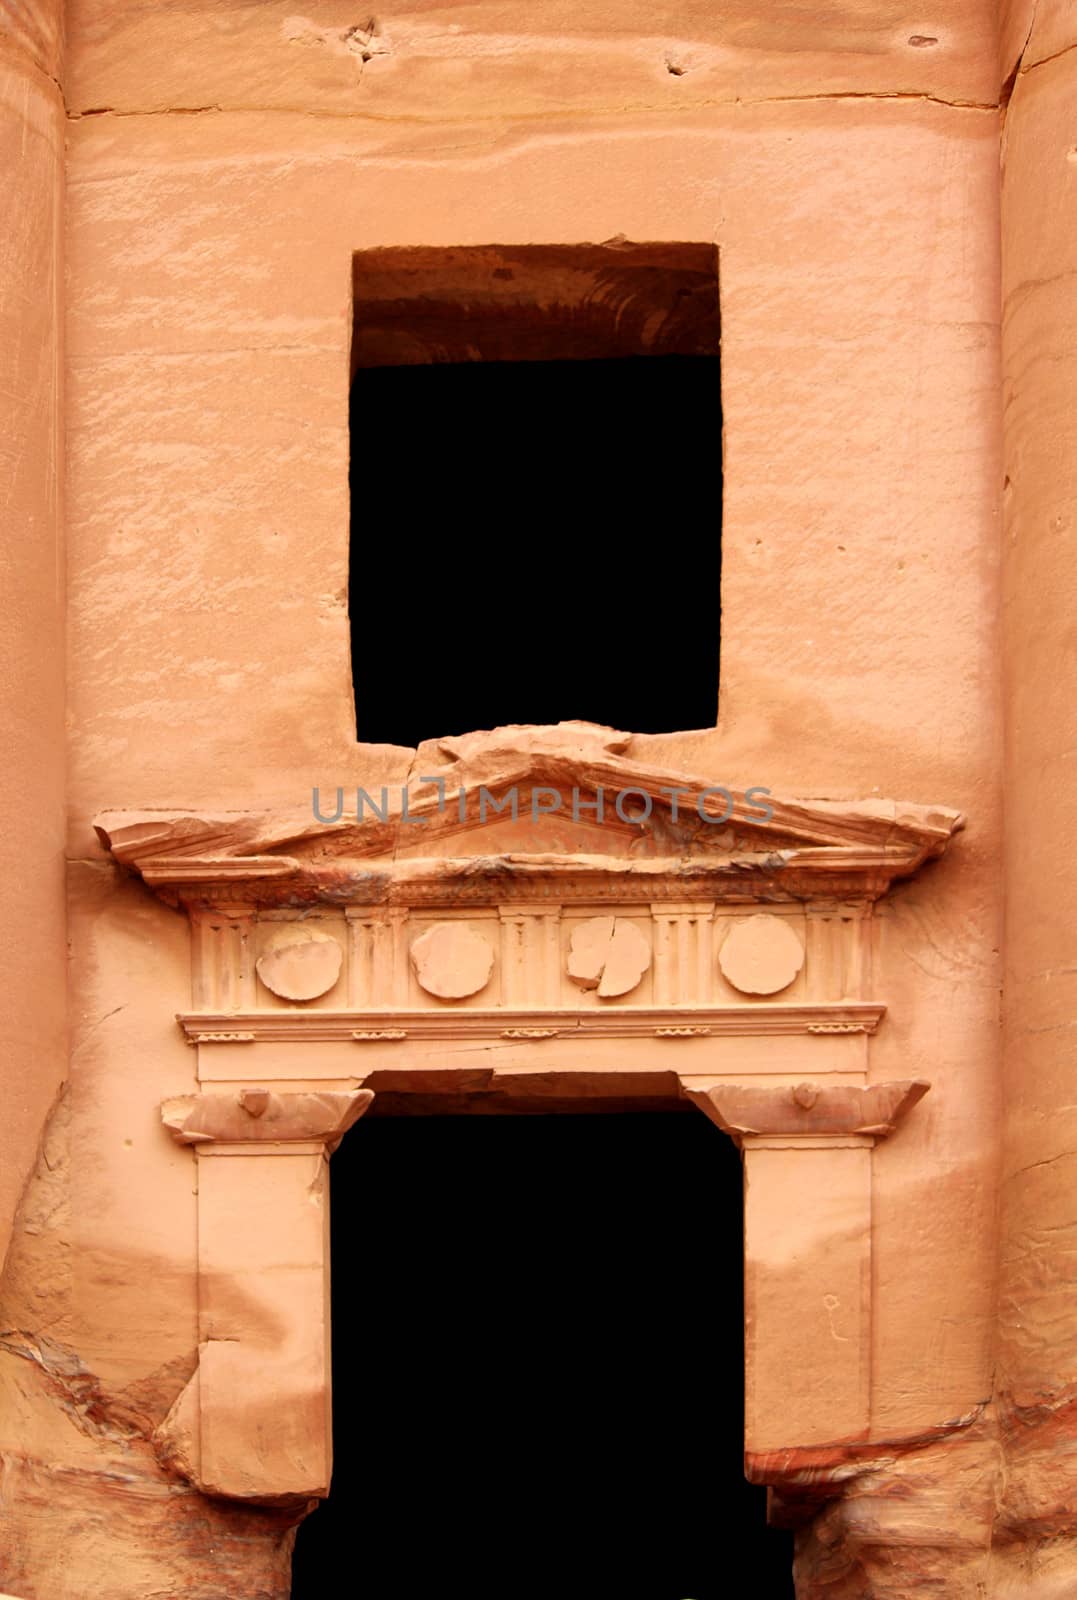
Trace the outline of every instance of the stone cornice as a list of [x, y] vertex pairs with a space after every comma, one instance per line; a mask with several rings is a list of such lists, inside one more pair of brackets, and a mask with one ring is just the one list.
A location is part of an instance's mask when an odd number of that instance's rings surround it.
[[199, 1045], [271, 1042], [299, 1044], [330, 1041], [387, 1042], [412, 1040], [577, 1039], [608, 1037], [690, 1038], [702, 1036], [829, 1035], [874, 1033], [887, 1008], [881, 1004], [851, 1001], [829, 1004], [774, 1003], [716, 1007], [660, 1007], [628, 1005], [610, 1010], [490, 1009], [383, 1010], [360, 1012], [320, 1010], [280, 1010], [219, 1013], [183, 1012], [177, 1018], [189, 1043]]

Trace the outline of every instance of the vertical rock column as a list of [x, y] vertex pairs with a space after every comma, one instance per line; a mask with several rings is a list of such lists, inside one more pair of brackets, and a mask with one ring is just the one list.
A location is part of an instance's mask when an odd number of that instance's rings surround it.
[[1063, 0], [1007, 1], [1002, 8], [1002, 79], [1013, 87], [1004, 118], [1001, 217], [1003, 300], [1003, 659], [1006, 732], [1004, 1155], [1001, 1194], [998, 1396], [1006, 1484], [995, 1529], [995, 1562], [1019, 1566], [1022, 1593], [1069, 1594], [1077, 1580], [1077, 1171], [1077, 1095], [1074, 1060], [1077, 1020], [1077, 527], [1077, 23], [1077, 12]]
[[0, 1264], [6, 1255], [14, 1213], [36, 1157], [42, 1129], [65, 1072], [64, 794], [64, 568], [62, 534], [61, 321], [61, 241], [65, 112], [59, 84], [63, 9], [60, 0], [25, 0], [0, 9], [0, 279], [0, 587], [4, 617], [0, 635], [0, 832], [5, 844], [5, 869], [0, 882], [0, 964], [5, 976], [3, 1047], [0, 1061]]

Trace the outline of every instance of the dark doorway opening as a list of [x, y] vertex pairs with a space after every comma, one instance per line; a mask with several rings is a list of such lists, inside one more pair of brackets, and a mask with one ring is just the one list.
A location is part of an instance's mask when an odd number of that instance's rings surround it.
[[368, 251], [356, 256], [351, 421], [351, 536], [350, 605], [357, 732], [361, 741], [403, 744], [510, 723], [540, 723], [581, 718], [632, 731], [655, 733], [716, 725], [720, 619], [722, 451], [718, 292], [715, 252], [709, 245], [621, 243], [603, 246]]
[[719, 1600], [751, 1592], [752, 1600], [793, 1600], [791, 1537], [765, 1526], [765, 1493], [743, 1479], [742, 1177], [735, 1148], [698, 1114], [648, 1114], [365, 1118], [347, 1138], [332, 1165], [332, 1234], [335, 1470], [330, 1498], [302, 1525], [297, 1539], [293, 1600], [320, 1600], [345, 1588], [369, 1600], [427, 1600], [430, 1595], [466, 1596], [468, 1600]]

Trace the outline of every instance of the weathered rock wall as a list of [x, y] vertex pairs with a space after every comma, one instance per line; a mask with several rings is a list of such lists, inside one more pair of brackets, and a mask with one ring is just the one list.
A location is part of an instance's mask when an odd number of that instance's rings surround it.
[[[78, 0], [70, 7], [67, 364], [70, 574], [71, 1086], [26, 1199], [3, 1295], [1, 1448], [15, 1458], [0, 1581], [28, 1600], [83, 1600], [107, 1563], [111, 1600], [170, 1594], [286, 1594], [287, 1521], [200, 1503], [148, 1441], [191, 1376], [195, 1358], [193, 1159], [160, 1129], [159, 1101], [194, 1088], [193, 1061], [171, 1018], [189, 1003], [187, 927], [105, 857], [90, 820], [107, 807], [256, 807], [302, 803], [313, 784], [401, 782], [410, 751], [354, 746], [347, 623], [347, 401], [352, 251], [373, 245], [713, 240], [720, 250], [725, 440], [722, 696], [718, 729], [636, 743], [716, 780], [816, 796], [894, 795], [961, 807], [971, 823], [946, 859], [891, 895], [877, 917], [876, 986], [891, 1012], [872, 1049], [879, 1078], [927, 1078], [935, 1085], [914, 1119], [874, 1159], [873, 1454], [840, 1463], [790, 1457], [776, 1476], [851, 1485], [817, 1535], [844, 1528], [835, 1568], [804, 1541], [801, 1591], [865, 1593], [920, 1595], [926, 1572], [950, 1572], [950, 1596], [984, 1563], [993, 1503], [987, 1482], [994, 1303], [1001, 829], [998, 606], [998, 131], [993, 4], [977, 0], [923, 10], [891, 0], [852, 0], [824, 12], [690, 4], [660, 24], [647, 6], [414, 5], [377, 23], [326, 0], [301, 17], [284, 5]], [[671, 529], [686, 545], [707, 536], [719, 445], [714, 460], [676, 464]], [[662, 580], [687, 629], [717, 628], [719, 596], [699, 596], [680, 556]], [[893, 1524], [895, 1486], [915, 1477], [924, 1514]], [[873, 1565], [855, 1543], [875, 1518], [888, 1554]], [[404, 574], [399, 593], [370, 598], [408, 614]], [[248, 1554], [238, 1569], [226, 1529]]]
[[0, 161], [4, 175], [0, 245], [0, 584], [5, 617], [0, 639], [0, 744], [5, 756], [0, 786], [0, 822], [9, 858], [0, 892], [0, 961], [6, 976], [4, 1047], [0, 1079], [0, 1265], [6, 1254], [13, 1214], [36, 1156], [44, 1122], [65, 1070], [64, 811], [64, 556], [61, 517], [61, 302], [64, 115], [58, 80], [62, 53], [61, 0], [29, 0], [28, 4], [0, 10]]
[[1077, 833], [1077, 788], [1073, 776], [1076, 585], [1071, 545], [1077, 525], [1077, 161], [1073, 114], [1077, 85], [1077, 14], [1060, 0], [1003, 7], [1001, 72], [1010, 94], [1003, 131], [1002, 232], [1005, 442], [1003, 602], [1006, 702], [1005, 1136], [1001, 1192], [1000, 1293], [998, 1319], [998, 1401], [1006, 1468], [996, 1528], [995, 1593], [1053, 1600], [1077, 1587], [1077, 1325], [1073, 1313], [1077, 1283], [1077, 1107], [1073, 1090], [1072, 1034], [1077, 1007], [1077, 932], [1072, 911], [1077, 880], [1072, 844]]

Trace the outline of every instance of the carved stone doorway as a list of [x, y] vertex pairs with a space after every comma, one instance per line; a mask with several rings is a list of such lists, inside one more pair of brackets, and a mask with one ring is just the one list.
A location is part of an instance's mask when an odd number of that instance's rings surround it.
[[[367, 1115], [347, 1137], [332, 1161], [333, 1483], [329, 1498], [300, 1528], [292, 1600], [323, 1596], [353, 1571], [370, 1600], [449, 1592], [480, 1600], [616, 1595], [621, 1600], [719, 1600], [728, 1593], [730, 1563], [750, 1573], [758, 1600], [792, 1600], [792, 1536], [766, 1526], [766, 1491], [743, 1478], [742, 1166], [734, 1144], [681, 1103], [641, 1113], [489, 1116], [480, 1100], [467, 1116]], [[703, 1515], [683, 1515], [688, 1491]]]
[[[883, 1075], [871, 1049], [889, 1006], [878, 990], [876, 906], [892, 885], [943, 852], [965, 818], [948, 809], [885, 801], [810, 801], [721, 786], [712, 775], [673, 772], [632, 755], [632, 736], [586, 723], [506, 729], [423, 744], [401, 792], [356, 790], [354, 819], [345, 815], [343, 787], [324, 810], [208, 815], [168, 811], [105, 814], [97, 828], [116, 858], [191, 920], [191, 1006], [175, 1019], [195, 1053], [188, 1088], [162, 1105], [165, 1128], [193, 1154], [197, 1204], [199, 1364], [156, 1435], [159, 1450], [202, 1493], [243, 1502], [301, 1507], [327, 1494], [332, 1462], [326, 1159], [376, 1100], [381, 1113], [451, 1096], [465, 1109], [486, 1096], [503, 1112], [561, 1112], [613, 1101], [651, 1109], [656, 1099], [696, 1106], [744, 1154], [745, 1443], [747, 1476], [771, 1490], [771, 1516], [785, 1526], [808, 1519], [873, 1437], [874, 1152], [931, 1088], [926, 1080]], [[685, 1370], [701, 1385], [715, 1382], [706, 1345], [686, 1340]], [[709, 1518], [712, 1508], [694, 1496], [690, 1514]]]

